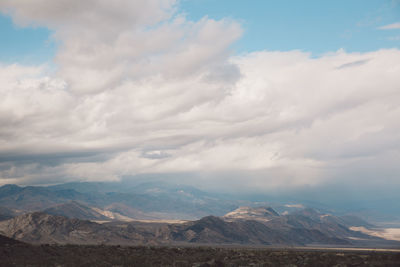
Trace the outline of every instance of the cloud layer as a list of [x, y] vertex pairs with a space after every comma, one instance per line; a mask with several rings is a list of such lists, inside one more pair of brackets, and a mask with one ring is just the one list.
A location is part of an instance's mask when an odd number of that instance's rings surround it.
[[51, 71], [45, 66], [0, 65], [0, 125], [0, 183], [55, 183], [70, 180], [116, 180], [126, 176], [151, 173], [195, 173], [217, 181], [255, 188], [314, 185], [336, 182], [398, 185], [400, 150], [400, 51], [396, 49], [362, 53], [333, 52], [317, 58], [300, 51], [263, 51], [237, 56], [233, 56], [230, 46], [243, 33], [240, 25], [230, 20], [213, 20], [206, 17], [198, 21], [188, 21], [177, 9], [175, 1], [94, 1], [77, 4], [70, 1], [39, 0], [34, 5], [29, 1], [1, 1], [0, 7], [2, 11], [12, 15], [18, 25], [41, 25], [51, 28], [60, 46], [56, 57], [57, 71]]

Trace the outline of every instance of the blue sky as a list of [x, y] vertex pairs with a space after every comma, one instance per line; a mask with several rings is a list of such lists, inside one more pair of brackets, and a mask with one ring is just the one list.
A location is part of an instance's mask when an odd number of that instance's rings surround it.
[[[400, 2], [391, 0], [347, 0], [325, 1], [314, 0], [302, 1], [286, 0], [276, 1], [254, 0], [249, 1], [237, 0], [182, 0], [179, 5], [179, 12], [184, 12], [189, 19], [196, 21], [205, 16], [214, 19], [228, 18], [239, 22], [245, 30], [242, 38], [234, 44], [235, 53], [239, 53], [263, 50], [272, 50], [287, 51], [296, 49], [311, 53], [315, 56], [342, 48], [349, 52], [361, 52], [372, 51], [384, 48], [398, 48], [400, 44], [400, 29], [386, 30], [380, 30], [379, 27], [400, 21]], [[32, 64], [50, 61], [56, 52], [56, 45], [51, 36], [52, 32], [45, 28], [22, 28], [14, 25], [10, 16], [0, 15], [0, 61], [4, 63], [20, 62], [26, 64]]]
[[237, 44], [236, 48], [241, 52], [263, 50], [277, 50], [284, 51], [296, 49], [310, 52], [316, 55], [330, 51], [335, 51], [342, 48], [349, 52], [356, 51], [362, 52], [376, 50], [382, 48], [390, 48], [399, 47], [400, 40], [391, 40], [391, 37], [400, 36], [400, 30], [393, 31], [377, 29], [378, 27], [400, 21], [400, 1], [366, 0], [338, 0], [332, 1], [310, 0], [305, 1], [283, 0], [279, 1], [261, 0], [242, 1], [238, 0], [193, 0], [182, 2], [181, 8], [187, 12], [189, 18], [196, 20], [206, 15], [212, 18], [220, 19], [226, 17], [240, 21], [244, 28], [244, 36]]
[[45, 28], [24, 28], [14, 25], [12, 19], [9, 17], [4, 15], [0, 15], [0, 62], [9, 63], [17, 62], [27, 64], [35, 64], [50, 61], [54, 55], [56, 50], [56, 45], [51, 39], [51, 31]]

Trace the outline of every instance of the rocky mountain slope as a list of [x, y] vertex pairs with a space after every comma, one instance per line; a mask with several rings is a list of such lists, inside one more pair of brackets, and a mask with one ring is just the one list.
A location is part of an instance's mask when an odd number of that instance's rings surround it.
[[360, 243], [356, 240], [362, 240], [370, 242], [380, 242], [385, 240], [355, 231], [351, 231], [347, 226], [330, 221], [325, 221], [323, 215], [313, 218], [298, 214], [282, 216], [276, 213], [270, 208], [258, 208], [254, 211], [247, 209], [253, 215], [255, 211], [266, 210], [270, 211], [266, 214], [267, 220], [245, 220], [242, 216], [238, 219], [210, 216], [198, 220], [181, 223], [149, 223], [137, 221], [131, 222], [112, 222], [103, 224], [82, 220], [50, 215], [38, 212], [22, 215], [9, 220], [0, 222], [0, 234], [30, 243], [87, 244], [127, 244], [131, 245], [150, 244], [215, 244], [256, 245], [301, 246], [312, 244], [327, 245], [344, 245], [349, 246]]
[[[114, 244], [176, 244], [187, 243], [258, 245], [305, 245], [309, 244], [346, 245], [388, 244], [387, 240], [349, 229], [355, 226], [370, 227], [368, 223], [354, 216], [339, 217], [312, 209], [302, 209], [300, 204], [288, 215], [285, 210], [281, 215], [269, 206], [253, 207], [246, 206], [237, 208], [237, 202], [219, 198], [190, 187], [167, 185], [163, 187], [153, 183], [147, 183], [121, 189], [110, 185], [110, 191], [118, 188], [119, 192], [107, 191], [103, 184], [91, 183], [73, 183], [50, 187], [23, 187], [8, 185], [0, 187], [0, 206], [8, 207], [0, 211], [0, 234], [33, 243]], [[17, 207], [27, 214], [14, 217], [19, 214], [12, 213]], [[107, 221], [101, 224], [92, 221]], [[79, 185], [84, 185], [80, 191]], [[178, 224], [177, 219], [183, 219]], [[39, 210], [43, 212], [31, 212]]]
[[279, 217], [279, 215], [275, 210], [270, 207], [239, 207], [239, 208], [226, 214], [223, 216], [224, 220], [230, 221], [237, 220], [250, 220], [263, 221], [267, 221], [273, 218]]
[[127, 236], [125, 232], [118, 231], [118, 228], [112, 228], [96, 223], [84, 220], [75, 219], [71, 219], [61, 216], [54, 216], [39, 212], [25, 214], [6, 221], [0, 222], [0, 233], [8, 237], [19, 240], [31, 243], [81, 244], [99, 244], [103, 243], [112, 244], [138, 244], [140, 239], [137, 239], [135, 234]]

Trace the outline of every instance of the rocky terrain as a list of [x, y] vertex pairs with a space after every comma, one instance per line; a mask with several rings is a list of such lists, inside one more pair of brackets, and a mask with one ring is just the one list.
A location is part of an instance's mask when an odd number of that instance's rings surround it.
[[[110, 186], [106, 189], [96, 183], [74, 183], [48, 187], [22, 187], [11, 185], [0, 187], [0, 204], [7, 208], [0, 208], [0, 234], [22, 241], [37, 244], [68, 244], [91, 245], [105, 244], [126, 245], [188, 245], [192, 244], [256, 246], [315, 246], [382, 247], [400, 247], [399, 242], [385, 239], [385, 235], [368, 234], [369, 229], [380, 231], [366, 221], [354, 216], [339, 216], [298, 205], [288, 205], [291, 211], [278, 212], [270, 206], [250, 206], [236, 207], [228, 200], [219, 200], [211, 195], [187, 186], [168, 186], [160, 187], [151, 183], [144, 183], [131, 188], [121, 188], [113, 192], [114, 187]], [[178, 220], [182, 218], [196, 217], [201, 214], [209, 215], [198, 219]], [[224, 203], [214, 206], [219, 201]], [[169, 217], [177, 220], [167, 220]], [[213, 212], [221, 215], [215, 216]]]
[[240, 215], [237, 219], [231, 214], [227, 217], [208, 216], [198, 220], [179, 223], [153, 222], [133, 221], [129, 222], [115, 221], [100, 223], [38, 212], [21, 215], [11, 219], [0, 222], [0, 234], [22, 241], [38, 244], [112, 244], [127, 245], [151, 245], [216, 244], [277, 246], [302, 246], [313, 245], [346, 246], [365, 246], [373, 244], [375, 246], [400, 246], [399, 242], [387, 240], [348, 229], [349, 225], [341, 224], [341, 219], [331, 215], [321, 214], [311, 210], [306, 210], [302, 213], [287, 215], [279, 215], [270, 207], [250, 209], [246, 208], [250, 216], [260, 211], [269, 210], [264, 220], [243, 219], [247, 216], [240, 207]]
[[268, 221], [273, 218], [279, 217], [279, 214], [274, 210], [270, 207], [239, 207], [239, 208], [226, 214], [223, 216], [224, 220], [228, 221], [241, 220], [249, 220], [264, 221]]
[[47, 245], [34, 246], [0, 236], [0, 266], [121, 266], [207, 266], [293, 266], [394, 266], [399, 266], [400, 260], [400, 251], [367, 251], [326, 250], [322, 249], [316, 250], [294, 249], [237, 248], [209, 247], [150, 247], [138, 246], [134, 247], [122, 246], [107, 246]]
[[[340, 216], [297, 205], [290, 205], [290, 212], [285, 211], [278, 212], [270, 206], [234, 206], [241, 203], [222, 200], [223, 204], [212, 207], [219, 199], [191, 188], [183, 187], [158, 188], [151, 184], [145, 184], [136, 189], [128, 188], [118, 192], [105, 192], [90, 182], [80, 189], [75, 184], [50, 187], [20, 187], [11, 185], [0, 187], [0, 216], [0, 266], [267, 266], [399, 266], [399, 250], [386, 250], [400, 247], [400, 242], [381, 238], [385, 236], [368, 234], [375, 226], [355, 216]], [[214, 212], [220, 216], [210, 215], [197, 219], [174, 221], [165, 218], [195, 218], [201, 214], [213, 214]], [[360, 250], [355, 248], [380, 247], [381, 251]]]

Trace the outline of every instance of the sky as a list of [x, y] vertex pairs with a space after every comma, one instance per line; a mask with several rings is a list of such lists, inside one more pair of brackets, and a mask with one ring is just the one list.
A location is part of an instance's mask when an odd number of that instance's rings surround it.
[[383, 195], [400, 186], [400, 1], [316, 1], [138, 0], [95, 1], [43, 0], [0, 0], [0, 184], [53, 184], [71, 181], [115, 181], [149, 175], [160, 177], [178, 176], [182, 182], [205, 187], [259, 192], [288, 189], [344, 188], [351, 194], [362, 187], [368, 194], [376, 187]]

